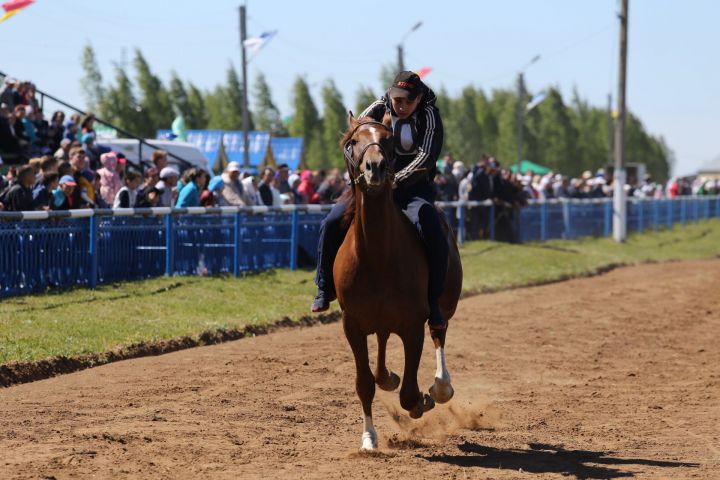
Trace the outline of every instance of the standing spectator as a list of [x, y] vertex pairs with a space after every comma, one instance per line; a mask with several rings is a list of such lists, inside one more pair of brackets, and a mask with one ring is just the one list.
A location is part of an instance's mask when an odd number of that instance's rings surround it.
[[343, 192], [345, 186], [341, 176], [338, 170], [334, 169], [326, 177], [325, 181], [319, 187], [317, 192], [319, 199], [319, 203], [327, 204], [334, 203], [340, 196]]
[[156, 186], [162, 193], [158, 202], [157, 206], [162, 207], [172, 207], [175, 203], [175, 193], [174, 189], [177, 185], [180, 173], [172, 167], [165, 167], [160, 172], [159, 181]]
[[7, 211], [29, 211], [34, 210], [33, 205], [33, 201], [32, 188], [35, 182], [35, 175], [32, 167], [27, 165], [20, 168], [17, 175], [15, 182], [10, 188], [6, 194], [3, 202]]
[[161, 149], [157, 149], [152, 152], [151, 156], [151, 160], [157, 170], [161, 171], [168, 166], [168, 155], [167, 151]]
[[223, 193], [225, 186], [224, 182], [221, 176], [216, 176], [211, 179], [208, 185], [208, 188], [201, 193], [200, 200], [200, 205], [205, 207], [226, 206], [228, 205], [223, 196]]
[[113, 204], [115, 196], [122, 186], [121, 180], [117, 170], [118, 159], [114, 151], [101, 155], [100, 162], [103, 167], [97, 171], [100, 175], [100, 185], [101, 183], [100, 195], [107, 204]]
[[33, 210], [47, 210], [51, 208], [51, 203], [53, 196], [53, 192], [58, 186], [59, 175], [55, 172], [49, 172], [44, 174], [39, 186], [36, 186], [32, 193], [33, 197]]
[[193, 207], [200, 206], [200, 192], [204, 189], [207, 177], [207, 175], [204, 170], [194, 168], [190, 168], [184, 175], [185, 185], [179, 193], [176, 208]]
[[261, 181], [258, 187], [258, 191], [263, 205], [268, 206], [273, 206], [273, 194], [271, 189], [271, 185], [275, 174], [274, 170], [270, 167], [266, 167], [263, 171]]
[[[292, 190], [289, 184], [289, 168], [287, 164], [283, 163], [277, 166], [277, 187], [280, 193], [283, 194], [290, 194]], [[289, 199], [292, 195], [288, 195]]]
[[257, 188], [257, 182], [254, 176], [250, 175], [242, 179], [241, 181], [243, 188], [243, 201], [246, 206], [262, 205]]
[[97, 170], [101, 167], [100, 162], [100, 157], [103, 152], [101, 148], [97, 145], [96, 145], [94, 136], [90, 133], [84, 133], [81, 138], [81, 142], [86, 155], [88, 156], [88, 160], [89, 166], [92, 170]]
[[138, 173], [134, 171], [128, 171], [125, 175], [125, 185], [117, 193], [114, 199], [113, 206], [114, 209], [121, 208], [134, 208], [136, 203], [137, 195], [137, 191], [142, 182], [142, 176]]
[[303, 204], [314, 204], [319, 202], [319, 197], [317, 194], [313, 180], [313, 173], [309, 170], [304, 170], [300, 176], [300, 184], [297, 190]]
[[58, 188], [53, 191], [53, 198], [51, 204], [51, 210], [66, 210], [76, 208], [73, 203], [74, 191], [76, 184], [74, 178], [68, 174], [60, 178]]
[[224, 188], [222, 191], [222, 195], [227, 205], [241, 206], [245, 205], [243, 198], [243, 187], [240, 178], [240, 172], [239, 163], [234, 161], [229, 163], [221, 177], [224, 183]]

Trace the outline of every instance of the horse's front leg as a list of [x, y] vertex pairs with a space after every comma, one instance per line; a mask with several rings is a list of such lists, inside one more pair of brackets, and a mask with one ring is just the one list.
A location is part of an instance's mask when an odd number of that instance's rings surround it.
[[408, 411], [410, 417], [416, 419], [421, 417], [424, 412], [428, 411], [434, 407], [434, 401], [430, 396], [421, 394], [418, 387], [417, 378], [417, 374], [423, 347], [424, 335], [424, 322], [418, 322], [409, 329], [402, 337], [405, 356], [405, 367], [400, 395], [400, 401], [402, 408]]
[[382, 390], [389, 391], [393, 391], [400, 385], [400, 379], [398, 375], [386, 368], [386, 348], [389, 335], [389, 332], [379, 332], [377, 335], [378, 345], [377, 362], [375, 372], [375, 380], [377, 384]]
[[356, 366], [356, 392], [362, 404], [364, 423], [364, 430], [362, 436], [361, 450], [375, 450], [378, 446], [378, 439], [376, 431], [373, 424], [372, 415], [372, 404], [375, 392], [375, 380], [369, 366], [369, 362], [367, 342], [367, 337], [358, 327], [354, 320], [348, 317], [346, 313], [343, 313], [343, 325], [345, 334], [353, 352]]
[[431, 335], [435, 347], [436, 359], [436, 370], [434, 383], [429, 389], [430, 395], [434, 401], [441, 404], [449, 401], [454, 396], [454, 390], [451, 384], [451, 379], [446, 365], [444, 345], [445, 346], [446, 331], [437, 332], [431, 330]]

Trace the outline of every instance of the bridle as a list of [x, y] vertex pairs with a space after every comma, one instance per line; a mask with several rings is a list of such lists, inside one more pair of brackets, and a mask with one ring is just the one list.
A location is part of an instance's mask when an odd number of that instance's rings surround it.
[[[383, 123], [376, 121], [369, 121], [360, 124], [355, 127], [343, 148], [346, 165], [352, 184], [360, 184], [362, 178], [364, 178], [364, 172], [359, 172], [359, 169], [365, 154], [370, 147], [377, 146], [387, 161], [391, 162], [392, 158], [385, 149], [379, 142], [373, 142], [366, 144], [359, 154], [357, 161], [353, 158], [353, 146], [351, 142], [357, 131], [362, 127], [369, 125], [373, 125], [380, 126], [391, 133], [392, 133], [392, 129]], [[353, 177], [353, 174], [356, 170], [360, 173], [357, 177]]]

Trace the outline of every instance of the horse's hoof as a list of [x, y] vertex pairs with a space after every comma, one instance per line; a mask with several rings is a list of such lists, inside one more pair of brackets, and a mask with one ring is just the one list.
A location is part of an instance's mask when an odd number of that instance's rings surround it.
[[373, 451], [378, 448], [378, 444], [377, 435], [370, 432], [365, 432], [362, 436], [362, 445], [360, 449], [362, 451]]
[[429, 395], [425, 394], [418, 400], [418, 402], [415, 407], [408, 411], [409, 416], [414, 419], [420, 419], [424, 413], [431, 410], [435, 407], [435, 402]]
[[445, 383], [441, 382], [438, 378], [435, 378], [434, 384], [429, 388], [429, 392], [432, 399], [439, 404], [443, 404], [448, 402], [454, 395], [454, 390], [452, 386], [449, 382]]
[[397, 389], [400, 384], [400, 377], [396, 374], [394, 372], [390, 372], [383, 383], [378, 383], [379, 388], [386, 391], [393, 391]]

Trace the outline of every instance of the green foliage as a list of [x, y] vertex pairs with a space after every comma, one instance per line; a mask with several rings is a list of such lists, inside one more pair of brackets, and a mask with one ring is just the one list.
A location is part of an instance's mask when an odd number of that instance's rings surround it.
[[477, 120], [477, 113], [475, 109], [477, 93], [472, 86], [465, 87], [459, 97], [449, 101], [449, 114], [444, 116], [445, 144], [445, 149], [451, 151], [456, 159], [462, 161], [467, 165], [475, 163], [479, 158], [483, 149], [482, 141], [484, 136]]
[[358, 90], [356, 94], [356, 100], [355, 109], [353, 112], [354, 116], [358, 116], [370, 105], [380, 97], [375, 95], [371, 88], [363, 85], [361, 85]]
[[112, 85], [105, 89], [105, 94], [100, 103], [99, 108], [100, 116], [108, 121], [121, 128], [131, 132], [138, 132], [147, 125], [138, 109], [137, 102], [134, 95], [131, 81], [123, 68], [119, 65], [115, 63], [115, 85]]
[[322, 168], [342, 168], [343, 164], [343, 157], [338, 144], [344, 132], [347, 128], [347, 110], [343, 103], [341, 94], [332, 80], [328, 80], [324, 85], [322, 89], [322, 96], [324, 108], [323, 111], [322, 130], [323, 156]]
[[293, 116], [289, 124], [289, 131], [291, 136], [304, 138], [306, 163], [312, 168], [318, 168], [324, 164], [324, 151], [322, 135], [322, 125], [317, 109], [310, 93], [308, 85], [304, 78], [298, 76], [294, 82], [292, 94]]
[[[213, 92], [206, 95], [204, 99], [208, 117], [208, 124], [207, 128], [225, 130], [242, 130], [243, 126], [243, 93], [242, 86], [237, 73], [231, 64], [227, 69], [226, 85], [222, 86], [217, 86]], [[249, 115], [249, 129], [253, 131], [252, 115]]]
[[138, 116], [140, 123], [139, 129], [133, 132], [149, 138], [154, 137], [156, 130], [159, 126], [169, 126], [174, 118], [171, 106], [170, 98], [167, 91], [158, 77], [153, 74], [146, 60], [138, 48], [136, 49], [134, 62], [137, 84], [140, 95], [139, 102], [140, 111]]
[[258, 73], [254, 87], [254, 106], [253, 119], [257, 129], [263, 131], [268, 131], [275, 136], [287, 136], [287, 130], [282, 121], [280, 112], [273, 102], [270, 88], [263, 74]]
[[85, 74], [81, 80], [81, 86], [86, 102], [87, 111], [97, 111], [99, 107], [101, 100], [104, 96], [104, 90], [102, 84], [102, 76], [99, 69], [92, 46], [89, 43], [84, 47], [81, 59], [82, 67], [85, 72]]
[[208, 121], [207, 111], [202, 93], [193, 83], [189, 82], [187, 87], [188, 95], [188, 110], [186, 118], [186, 122], [189, 129], [201, 129], [206, 128]]

